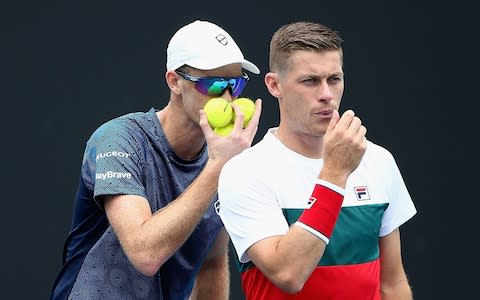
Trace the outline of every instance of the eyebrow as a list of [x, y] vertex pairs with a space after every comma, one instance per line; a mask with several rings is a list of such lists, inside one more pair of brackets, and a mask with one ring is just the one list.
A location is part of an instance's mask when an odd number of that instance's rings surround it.
[[316, 78], [315, 79], [327, 78], [335, 76], [338, 77], [343, 77], [344, 75], [344, 73], [340, 71], [341, 72], [336, 72], [325, 74], [314, 74], [312, 73], [306, 74], [302, 77]]

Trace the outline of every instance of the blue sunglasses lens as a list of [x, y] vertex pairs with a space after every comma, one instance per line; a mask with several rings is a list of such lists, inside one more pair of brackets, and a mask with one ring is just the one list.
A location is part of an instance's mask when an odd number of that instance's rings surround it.
[[175, 72], [185, 79], [191, 81], [195, 83], [195, 88], [201, 93], [208, 96], [217, 97], [222, 95], [228, 87], [233, 97], [236, 97], [240, 95], [247, 83], [249, 78], [245, 73], [240, 77], [198, 77], [190, 75], [179, 70]]
[[194, 87], [202, 94], [215, 97], [223, 94], [228, 87], [233, 97], [236, 97], [240, 95], [247, 83], [247, 79], [243, 77], [229, 78], [210, 78], [207, 77], [203, 78], [199, 78]]

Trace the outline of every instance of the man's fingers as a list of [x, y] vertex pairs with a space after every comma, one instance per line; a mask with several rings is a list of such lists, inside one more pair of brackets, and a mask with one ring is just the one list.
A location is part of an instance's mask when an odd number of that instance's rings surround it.
[[349, 128], [348, 126], [347, 131], [350, 133], [348, 134], [356, 135], [356, 134], [362, 125], [361, 119], [356, 116], [354, 116], [350, 123]]
[[339, 112], [336, 110], [334, 110], [332, 114], [332, 118], [331, 118], [326, 132], [330, 132], [334, 129], [338, 122], [340, 117], [339, 116]]
[[238, 131], [242, 129], [243, 122], [245, 117], [243, 113], [240, 108], [240, 106], [232, 102], [232, 106], [234, 110], [235, 119], [234, 122], [234, 131]]
[[360, 144], [366, 143], [366, 134], [367, 130], [365, 126], [361, 125], [356, 134], [354, 138], [355, 141]]
[[355, 113], [352, 111], [354, 110], [346, 110], [339, 119], [334, 128], [338, 130], [345, 131], [348, 129], [352, 121], [355, 116]]
[[259, 121], [261, 113], [262, 105], [262, 100], [258, 98], [255, 102], [255, 110], [245, 130], [249, 136], [249, 140], [250, 144], [251, 145], [254, 139], [258, 129]]
[[262, 101], [259, 97], [255, 102], [255, 106], [256, 106], [254, 113], [252, 116], [251, 120], [250, 120], [249, 124], [254, 124], [252, 125], [257, 126], [259, 122], [260, 117], [262, 108]]
[[200, 117], [200, 119], [199, 124], [206, 138], [214, 134], [214, 133], [208, 122], [208, 120], [206, 114], [203, 109], [199, 111]]

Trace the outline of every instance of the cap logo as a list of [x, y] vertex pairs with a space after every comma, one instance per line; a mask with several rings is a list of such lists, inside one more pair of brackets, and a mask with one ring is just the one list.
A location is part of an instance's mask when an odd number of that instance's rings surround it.
[[222, 34], [220, 34], [216, 36], [217, 41], [220, 43], [225, 46], [228, 44], [228, 40], [227, 37]]

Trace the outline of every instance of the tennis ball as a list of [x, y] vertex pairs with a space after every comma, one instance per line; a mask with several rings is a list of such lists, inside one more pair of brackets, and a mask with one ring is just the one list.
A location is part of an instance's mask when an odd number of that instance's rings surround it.
[[207, 102], [203, 108], [207, 116], [207, 120], [212, 128], [223, 127], [230, 123], [233, 117], [233, 110], [229, 102], [222, 98], [212, 98]]
[[228, 136], [231, 132], [233, 130], [234, 124], [232, 123], [230, 123], [223, 127], [218, 127], [214, 129], [214, 133], [220, 136]]
[[[247, 126], [251, 119], [255, 110], [255, 104], [251, 99], [247, 98], [239, 98], [235, 100], [234, 99], [233, 103], [237, 104], [240, 108], [244, 116], [243, 129]], [[233, 118], [235, 118], [235, 114], [234, 112]]]

